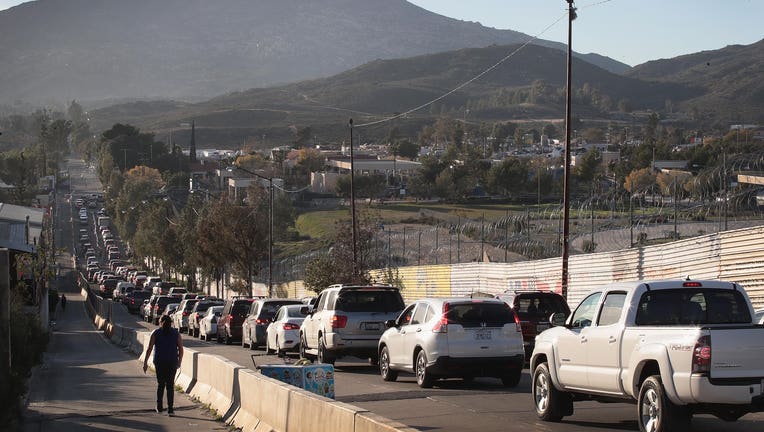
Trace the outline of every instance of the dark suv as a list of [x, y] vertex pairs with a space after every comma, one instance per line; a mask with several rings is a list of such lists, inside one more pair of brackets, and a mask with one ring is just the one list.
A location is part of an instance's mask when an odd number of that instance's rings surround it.
[[235, 340], [240, 341], [242, 337], [242, 326], [254, 300], [253, 298], [238, 297], [234, 297], [226, 300], [222, 314], [217, 323], [217, 331], [216, 340], [220, 343], [230, 344]]
[[566, 316], [570, 315], [570, 310], [566, 301], [561, 295], [551, 291], [505, 291], [504, 293], [494, 296], [504, 301], [511, 307], [519, 318], [523, 335], [524, 345], [526, 355], [526, 359], [529, 359], [535, 344], [535, 338], [537, 334], [550, 327], [549, 319], [551, 315], [558, 312], [563, 312]]

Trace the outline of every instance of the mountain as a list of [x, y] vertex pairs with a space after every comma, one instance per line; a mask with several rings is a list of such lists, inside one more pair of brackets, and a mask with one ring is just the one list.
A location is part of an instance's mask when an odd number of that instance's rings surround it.
[[[328, 76], [377, 59], [392, 59], [464, 48], [526, 42], [530, 36], [509, 30], [499, 30], [441, 16], [401, 0], [93, 0], [37, 0], [0, 12], [0, 54], [4, 60], [0, 75], [0, 102], [26, 101], [32, 102], [170, 98], [188, 100], [198, 100], [233, 91]], [[618, 73], [626, 71], [629, 66], [593, 53], [579, 57]], [[540, 44], [563, 50], [564, 44], [539, 40]]]
[[701, 52], [668, 59], [655, 60], [636, 66], [625, 74], [629, 77], [666, 83], [691, 84], [705, 89], [699, 96], [685, 101], [681, 106], [688, 110], [707, 115], [711, 112], [729, 122], [764, 123], [764, 39], [750, 45], [732, 45], [721, 49]]
[[[423, 124], [430, 124], [442, 113], [461, 118], [469, 108], [469, 120], [474, 122], [517, 120], [539, 118], [559, 118], [563, 117], [566, 56], [564, 52], [551, 48], [529, 45], [520, 50], [518, 45], [463, 49], [394, 60], [376, 60], [334, 76], [281, 86], [234, 92], [195, 104], [144, 102], [118, 105], [89, 112], [97, 127], [105, 128], [116, 122], [125, 122], [160, 133], [178, 130], [178, 125], [194, 120], [200, 141], [219, 147], [237, 146], [247, 137], [267, 137], [272, 141], [286, 143], [291, 141], [296, 127], [309, 126], [321, 139], [342, 140], [349, 117], [353, 117], [357, 124], [376, 121], [427, 103], [477, 76], [510, 54], [516, 53], [495, 68], [434, 104], [396, 121], [395, 125], [414, 137]], [[636, 109], [656, 109], [662, 107], [666, 97], [682, 100], [699, 96], [699, 90], [691, 85], [646, 81], [614, 74], [582, 60], [575, 59], [573, 63], [575, 89], [574, 110], [579, 117], [606, 118], [608, 114], [599, 101], [606, 96], [614, 103], [627, 98]], [[388, 122], [374, 128], [364, 128], [364, 136], [384, 134], [391, 126]], [[177, 137], [185, 137], [185, 129]]]

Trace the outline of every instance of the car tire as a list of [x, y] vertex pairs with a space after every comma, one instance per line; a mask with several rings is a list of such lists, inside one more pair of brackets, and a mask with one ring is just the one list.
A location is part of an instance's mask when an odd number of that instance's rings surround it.
[[573, 408], [571, 396], [567, 392], [562, 392], [555, 388], [552, 382], [547, 362], [542, 362], [535, 368], [532, 381], [531, 390], [535, 411], [538, 418], [544, 421], [553, 422], [559, 422], [564, 416], [572, 414]]
[[674, 405], [669, 399], [666, 394], [659, 375], [654, 375], [647, 378], [640, 387], [638, 399], [638, 411], [639, 429], [643, 432], [662, 432], [684, 430], [688, 430], [690, 425], [691, 416], [686, 407]]
[[424, 350], [420, 350], [417, 354], [416, 358], [415, 369], [417, 384], [422, 388], [431, 388], [433, 385], [434, 379], [431, 373], [428, 372], [426, 368], [427, 362], [427, 358], [426, 354]]
[[324, 337], [320, 335], [318, 345], [318, 363], [333, 364], [335, 363], [335, 359], [333, 355], [329, 353], [327, 349], [325, 344]]
[[308, 344], [305, 340], [305, 335], [301, 333], [300, 334], [300, 358], [311, 360], [314, 359], [312, 355], [308, 354], [307, 350], [308, 348]]
[[285, 350], [280, 349], [279, 341], [278, 340], [278, 335], [276, 338], [275, 345], [276, 343], [275, 349], [277, 357], [282, 358], [284, 358], [286, 354], [285, 351]]
[[522, 369], [516, 369], [518, 370], [513, 370], [506, 374], [501, 377], [502, 383], [505, 387], [509, 387], [512, 388], [516, 387], [519, 383], [521, 379], [522, 375]]
[[379, 367], [381, 376], [384, 381], [392, 382], [396, 381], [398, 375], [398, 371], [393, 371], [390, 367], [390, 359], [388, 347], [384, 346], [380, 352], [379, 361]]

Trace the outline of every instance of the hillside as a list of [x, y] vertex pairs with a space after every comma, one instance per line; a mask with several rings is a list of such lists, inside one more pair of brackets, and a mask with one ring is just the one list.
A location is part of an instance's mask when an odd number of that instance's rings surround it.
[[691, 84], [703, 88], [704, 92], [696, 98], [689, 99], [682, 104], [683, 108], [707, 115], [713, 114], [734, 122], [764, 123], [764, 39], [751, 45], [733, 45], [718, 50], [706, 51], [672, 58], [652, 61], [635, 67], [626, 75], [635, 78], [670, 83]]
[[[209, 141], [239, 145], [244, 137], [265, 135], [274, 139], [289, 140], [293, 125], [309, 126], [323, 138], [341, 139], [348, 117], [354, 117], [357, 124], [381, 119], [426, 103], [467, 81], [518, 48], [514, 45], [452, 51], [395, 60], [377, 60], [331, 77], [281, 86], [230, 93], [196, 104], [167, 104], [152, 103], [120, 105], [101, 110], [91, 111], [91, 115], [103, 128], [115, 122], [129, 122], [159, 132], [177, 129], [179, 124], [195, 120], [198, 132]], [[507, 61], [469, 85], [441, 100], [434, 106], [416, 112], [398, 121], [399, 128], [408, 125], [413, 132], [423, 124], [431, 122], [443, 112], [464, 113], [465, 106], [471, 106], [469, 118], [473, 121], [500, 121], [534, 118], [561, 118], [564, 112], [565, 54], [558, 50], [537, 46], [527, 46]], [[587, 88], [591, 94], [606, 95], [614, 101], [628, 98], [637, 109], [656, 109], [662, 107], [667, 96], [682, 100], [699, 95], [697, 88], [683, 84], [648, 82], [611, 73], [581, 60], [574, 62], [574, 87]], [[607, 116], [599, 108], [576, 100], [574, 107], [578, 115], [590, 117]], [[530, 91], [538, 93], [529, 101], [512, 102], [514, 92], [528, 100]], [[368, 133], [383, 133], [390, 125], [385, 125]]]
[[[0, 12], [0, 54], [4, 60], [0, 75], [0, 103], [11, 103], [15, 101], [42, 102], [94, 101], [148, 98], [198, 100], [233, 91], [329, 76], [376, 59], [400, 58], [464, 48], [525, 42], [530, 36], [509, 30], [499, 30], [434, 14], [402, 0], [216, 0], [37, 0]], [[581, 55], [585, 59], [620, 73], [629, 66], [598, 55]], [[561, 49], [563, 44], [539, 40], [539, 43]]]

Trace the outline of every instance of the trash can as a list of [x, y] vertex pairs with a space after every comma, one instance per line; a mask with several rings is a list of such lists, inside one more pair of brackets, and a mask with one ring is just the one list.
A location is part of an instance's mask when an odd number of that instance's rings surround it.
[[261, 373], [267, 376], [322, 396], [334, 399], [335, 395], [334, 388], [334, 367], [330, 364], [316, 363], [318, 364], [304, 365], [300, 366], [296, 365], [281, 364], [260, 366]]

